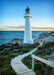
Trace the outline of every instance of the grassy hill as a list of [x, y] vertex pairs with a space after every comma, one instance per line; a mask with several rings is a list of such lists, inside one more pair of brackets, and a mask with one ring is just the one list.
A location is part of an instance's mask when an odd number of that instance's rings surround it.
[[38, 43], [36, 43], [32, 45], [24, 46], [17, 44], [13, 44], [7, 43], [9, 44], [4, 44], [0, 46], [0, 75], [16, 75], [14, 71], [11, 67], [10, 62], [11, 64], [11, 59], [12, 59], [17, 56], [30, 51], [35, 48], [40, 44]]
[[[43, 43], [43, 45], [42, 46], [38, 48], [38, 50], [34, 52], [35, 55], [43, 58], [47, 60], [48, 60], [48, 56], [45, 55], [51, 55], [54, 51], [53, 47], [54, 49], [54, 42], [49, 42], [45, 43], [47, 42]], [[37, 75], [44, 75], [45, 68], [47, 67], [46, 65], [36, 60], [35, 65], [35, 71]], [[23, 63], [31, 69], [32, 67], [32, 60], [31, 55], [27, 57], [25, 57], [22, 61]], [[48, 66], [48, 73], [47, 75], [49, 75], [51, 69], [52, 68]]]

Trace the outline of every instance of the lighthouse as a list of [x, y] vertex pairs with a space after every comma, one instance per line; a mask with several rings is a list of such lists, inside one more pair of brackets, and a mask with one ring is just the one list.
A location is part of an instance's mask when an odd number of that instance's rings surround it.
[[31, 14], [31, 10], [28, 6], [25, 10], [25, 16], [24, 14], [25, 21], [25, 25], [24, 38], [24, 44], [33, 44], [32, 34], [31, 27], [31, 18], [32, 18]]

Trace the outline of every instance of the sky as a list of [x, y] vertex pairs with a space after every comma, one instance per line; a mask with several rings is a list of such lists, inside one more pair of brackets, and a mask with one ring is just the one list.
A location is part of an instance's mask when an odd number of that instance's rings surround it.
[[39, 31], [43, 30], [44, 32], [44, 30], [48, 31], [52, 30], [50, 31], [54, 31], [54, 0], [0, 0], [0, 30], [24, 30], [25, 24], [25, 17], [24, 19], [25, 10], [27, 7], [28, 6], [31, 10], [32, 17], [31, 22], [32, 31], [33, 30], [37, 31], [41, 30]]

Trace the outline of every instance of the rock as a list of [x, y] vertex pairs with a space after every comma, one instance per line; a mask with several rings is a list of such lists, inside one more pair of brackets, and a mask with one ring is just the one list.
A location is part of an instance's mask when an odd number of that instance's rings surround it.
[[10, 43], [15, 44], [17, 43], [18, 44], [22, 44], [23, 43], [23, 39], [18, 39], [17, 38], [13, 39]]
[[38, 38], [40, 39], [45, 38], [52, 35], [50, 34], [52, 33], [47, 33], [49, 32], [40, 34]]

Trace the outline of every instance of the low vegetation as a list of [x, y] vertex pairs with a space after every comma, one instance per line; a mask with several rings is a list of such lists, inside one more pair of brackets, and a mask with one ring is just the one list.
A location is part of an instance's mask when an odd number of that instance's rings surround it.
[[[37, 75], [44, 75], [44, 71], [43, 70], [45, 69], [43, 69], [45, 65], [40, 62], [36, 61], [35, 64], [35, 70], [34, 70], [36, 74]], [[32, 69], [32, 59], [30, 54], [29, 56], [24, 58], [22, 61], [28, 68]]]
[[[44, 42], [44, 43], [41, 47], [40, 46], [36, 52], [35, 50], [34, 54], [37, 56], [39, 56], [43, 58], [49, 60], [47, 59], [49, 58], [44, 55], [49, 55], [54, 51], [53, 46], [54, 48], [54, 42], [46, 42], [48, 43]], [[35, 65], [35, 70], [34, 70], [36, 73], [36, 75], [44, 75], [46, 65], [36, 60]], [[24, 58], [22, 61], [25, 65], [31, 69], [32, 67], [32, 60], [31, 55], [29, 56]], [[52, 69], [50, 68], [49, 66], [48, 70]], [[49, 71], [48, 74], [46, 75], [49, 75]]]
[[[0, 75], [16, 75], [14, 71], [11, 67], [10, 62], [11, 64], [11, 59], [12, 59], [17, 56], [19, 55], [30, 51], [39, 45], [39, 43], [34, 43], [36, 44], [26, 46], [22, 46], [18, 44], [13, 44], [7, 43], [9, 44], [4, 44], [1, 46], [0, 47]], [[1, 52], [2, 51], [4, 52]]]
[[53, 53], [54, 52], [53, 48], [54, 50], [54, 42], [48, 42], [46, 43], [47, 42], [43, 43], [44, 44], [40, 47], [39, 47], [37, 51], [36, 50], [34, 54], [41, 57], [46, 58], [47, 58], [46, 55], [49, 55]]

